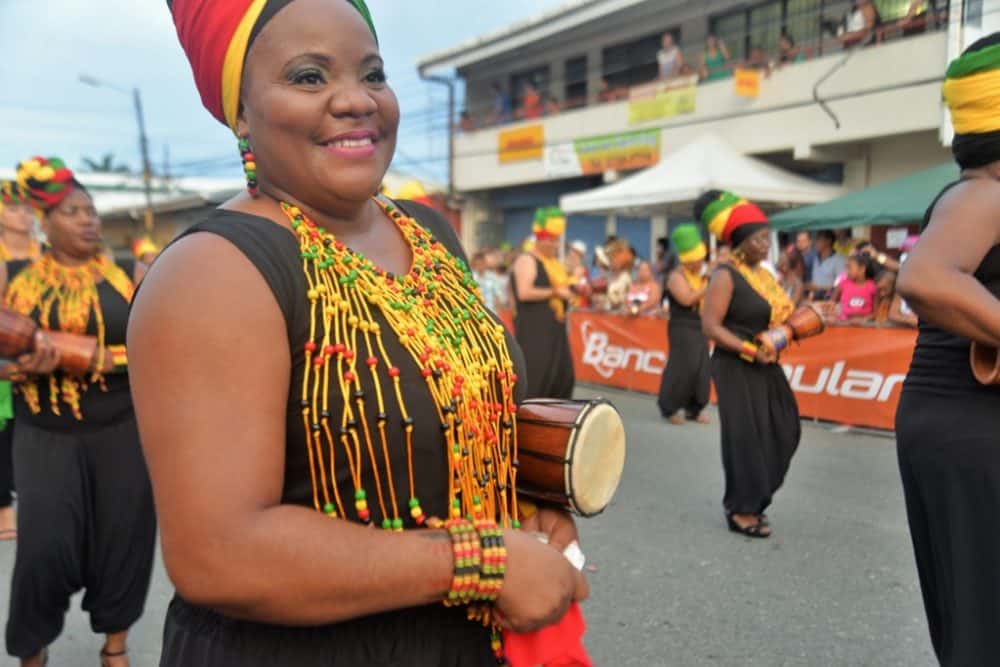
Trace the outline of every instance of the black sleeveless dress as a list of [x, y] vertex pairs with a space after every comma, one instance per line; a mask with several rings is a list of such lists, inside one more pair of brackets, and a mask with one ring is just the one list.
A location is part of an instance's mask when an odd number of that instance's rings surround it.
[[[565, 322], [559, 322], [547, 301], [521, 301], [518, 295], [516, 281], [511, 275], [511, 284], [516, 304], [515, 325], [515, 336], [523, 350], [527, 366], [527, 398], [555, 398], [568, 399], [572, 397], [575, 380], [572, 354], [569, 343]], [[538, 272], [533, 286], [539, 288], [549, 288], [552, 284], [542, 262], [532, 255]]]
[[[916, 346], [896, 417], [898, 456], [910, 529], [932, 643], [940, 663], [946, 667], [996, 664], [1000, 659], [1000, 634], [996, 630], [1000, 613], [1000, 427], [1000, 387], [979, 385], [972, 374], [969, 362], [969, 340], [921, 320]], [[1000, 299], [1000, 245], [990, 249], [973, 276]]]
[[[437, 605], [385, 613], [319, 627], [284, 627], [233, 619], [175, 596], [168, 609], [160, 667], [274, 667], [280, 665], [303, 667], [455, 667], [496, 666], [487, 629], [466, 619], [466, 609]], [[267, 281], [281, 309], [287, 325], [287, 342], [293, 359], [288, 397], [283, 503], [312, 507], [312, 486], [298, 391], [302, 382], [309, 323], [306, 279], [302, 269], [298, 240], [289, 230], [267, 219], [232, 211], [218, 210], [186, 233], [216, 233], [244, 253]], [[438, 420], [417, 419], [413, 438], [416, 493], [428, 515], [447, 516], [447, 463], [444, 440]], [[391, 358], [398, 361], [407, 408], [411, 415], [436, 414], [435, 404], [415, 362], [399, 343], [380, 311], [373, 309], [373, 318], [382, 326], [384, 344]], [[431, 209], [406, 201], [399, 206], [412, 215], [453, 254], [466, 257], [450, 225]], [[401, 414], [395, 402], [386, 401], [388, 442], [404, 442]], [[408, 483], [405, 448], [397, 447], [390, 452], [396, 488], [405, 488]], [[349, 468], [340, 465], [335, 472], [342, 497], [354, 497]], [[510, 335], [506, 338], [519, 376], [524, 372], [523, 358]], [[339, 392], [331, 392], [331, 413], [338, 414], [342, 410]], [[361, 373], [364, 393], [375, 395], [370, 376]], [[377, 502], [371, 504], [373, 524], [379, 525], [383, 519]], [[375, 422], [377, 409], [368, 404], [369, 422]], [[363, 479], [374, 479], [369, 464], [363, 471]], [[408, 512], [400, 512], [408, 520], [406, 527], [413, 528]]]
[[[747, 363], [736, 353], [716, 346], [712, 359], [712, 374], [718, 397], [723, 467], [725, 474], [724, 509], [728, 512], [743, 514], [760, 514], [771, 504], [773, 496], [782, 484], [800, 440], [801, 426], [797, 403], [780, 364], [763, 365]], [[751, 340], [769, 326], [771, 307], [745, 280], [735, 268], [724, 263], [716, 271], [728, 271], [732, 277], [733, 295], [723, 321], [724, 326], [744, 340]]]
[[669, 348], [667, 365], [662, 375], [658, 401], [658, 406], [663, 417], [668, 418], [683, 409], [688, 419], [695, 419], [710, 401], [710, 361], [707, 339], [702, 332], [701, 316], [697, 307], [687, 307], [676, 301], [668, 288], [665, 292], [670, 302], [670, 317], [667, 325]]

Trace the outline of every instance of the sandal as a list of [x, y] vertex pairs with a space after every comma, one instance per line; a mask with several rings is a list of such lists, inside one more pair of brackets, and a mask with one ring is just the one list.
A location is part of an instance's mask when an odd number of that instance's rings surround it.
[[110, 667], [110, 666], [106, 659], [113, 658], [126, 657], [128, 653], [127, 649], [117, 652], [110, 652], [103, 648], [102, 648], [100, 652], [101, 663], [101, 667]]
[[728, 526], [730, 531], [741, 534], [747, 537], [763, 539], [770, 538], [771, 532], [764, 532], [767, 527], [761, 521], [744, 527], [739, 525], [734, 518], [734, 514], [729, 512], [726, 516]]

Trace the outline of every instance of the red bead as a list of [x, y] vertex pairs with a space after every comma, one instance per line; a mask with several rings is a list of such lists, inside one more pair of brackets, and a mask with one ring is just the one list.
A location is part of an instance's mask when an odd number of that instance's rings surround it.
[[429, 378], [432, 374], [432, 370], [428, 368], [424, 368], [423, 370], [422, 368], [421, 375], [425, 378]]
[[244, 161], [249, 162], [256, 162], [255, 154], [252, 152], [247, 152], [243, 154]]
[[363, 521], [367, 521], [370, 517], [370, 512], [367, 508], [358, 512], [359, 518], [363, 520]]
[[330, 345], [327, 345], [324, 349], [324, 354], [328, 356], [332, 356], [335, 352], [334, 346]]
[[338, 354], [343, 353], [346, 349], [345, 345], [341, 343], [336, 343], [333, 347], [334, 352]]
[[457, 388], [453, 390], [452, 395], [455, 399], [456, 398], [460, 397], [462, 393], [460, 389]]
[[511, 414], [515, 414], [517, 411], [517, 405], [513, 403], [510, 403], [508, 407], [509, 411]]
[[311, 341], [309, 341], [305, 343], [305, 350], [308, 352], [314, 352], [317, 348], [317, 344]]
[[393, 378], [396, 378], [400, 376], [400, 369], [397, 367], [391, 367], [388, 372], [389, 376]]
[[478, 401], [474, 399], [470, 401], [469, 406], [471, 410], [477, 410], [479, 406], [479, 405]]
[[414, 328], [409, 328], [406, 330], [406, 334], [411, 337], [412, 337], [416, 336], [416, 332]]
[[427, 299], [424, 299], [423, 301], [423, 305], [426, 307], [430, 307], [432, 304], [431, 300]]
[[335, 245], [335, 247], [338, 251], [342, 251], [345, 249], [345, 245], [341, 242], [340, 241], [336, 241], [334, 245]]
[[353, 382], [356, 378], [355, 374], [351, 371], [347, 371], [344, 373], [344, 377], [345, 381], [349, 382]]
[[324, 364], [325, 360], [325, 358], [321, 355], [317, 355], [314, 360], [314, 364], [316, 367], [320, 367]]
[[378, 360], [376, 357], [372, 356], [367, 359], [366, 362], [368, 366], [373, 367], [377, 366], [378, 362]]
[[510, 374], [509, 377], [509, 381], [515, 384], [518, 380], [518, 376], [515, 374]]
[[415, 522], [419, 525], [423, 525], [424, 524], [426, 520], [426, 516], [424, 514], [420, 514], [417, 518], [416, 516]]
[[352, 350], [346, 349], [343, 353], [344, 359], [346, 360], [350, 360], [354, 359], [355, 355], [355, 354]]
[[419, 360], [423, 363], [427, 363], [430, 355], [426, 353], [419, 355]]

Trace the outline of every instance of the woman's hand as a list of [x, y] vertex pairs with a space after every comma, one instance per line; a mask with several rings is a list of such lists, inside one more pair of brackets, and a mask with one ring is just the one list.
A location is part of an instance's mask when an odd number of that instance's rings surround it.
[[48, 336], [43, 330], [38, 329], [34, 337], [34, 350], [30, 353], [22, 355], [16, 360], [16, 369], [12, 369], [13, 373], [25, 373], [35, 375], [44, 375], [52, 373], [58, 366], [60, 361], [59, 353], [52, 344]]
[[508, 557], [504, 584], [496, 604], [505, 627], [517, 632], [532, 632], [556, 623], [563, 618], [572, 602], [586, 599], [589, 594], [589, 586], [583, 574], [574, 568], [561, 552], [543, 543], [523, 530], [507, 530], [504, 536]]
[[574, 541], [579, 541], [579, 537], [575, 523], [571, 515], [563, 510], [546, 507], [539, 507], [535, 513], [529, 517], [522, 520], [521, 527], [523, 531], [530, 533], [541, 533], [547, 537], [549, 545], [556, 549], [561, 553]]
[[763, 345], [759, 346], [755, 358], [757, 364], [768, 365], [776, 363], [778, 359], [778, 354], [776, 350]]

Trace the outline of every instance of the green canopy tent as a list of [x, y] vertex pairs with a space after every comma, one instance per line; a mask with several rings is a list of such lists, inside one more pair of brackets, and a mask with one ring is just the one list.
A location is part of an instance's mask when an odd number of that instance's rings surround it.
[[777, 231], [811, 230], [830, 229], [867, 225], [883, 226], [910, 223], [922, 220], [927, 208], [944, 186], [958, 179], [959, 169], [955, 163], [948, 163], [823, 203], [785, 211], [771, 216], [772, 228]]

